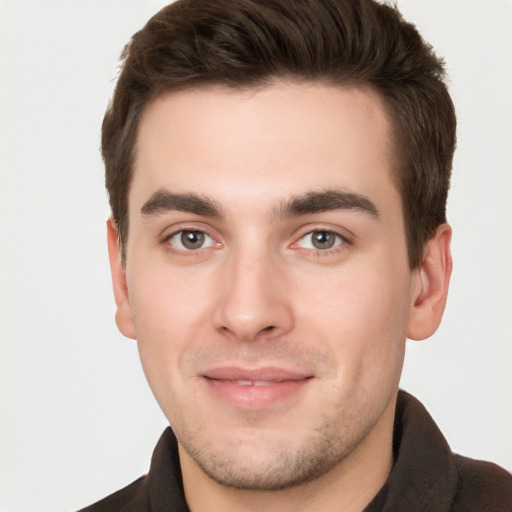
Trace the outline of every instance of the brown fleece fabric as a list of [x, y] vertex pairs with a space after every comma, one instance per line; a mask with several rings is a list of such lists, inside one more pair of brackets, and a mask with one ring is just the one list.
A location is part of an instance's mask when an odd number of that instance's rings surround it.
[[[445, 439], [428, 413], [419, 401], [404, 391], [399, 390], [394, 430], [394, 445], [395, 463], [387, 482], [363, 512], [512, 512], [512, 475], [494, 464], [462, 457], [451, 452]], [[184, 496], [176, 438], [171, 429], [167, 427], [156, 446], [148, 475], [137, 480], [123, 489], [80, 511], [88, 512], [189, 512]]]

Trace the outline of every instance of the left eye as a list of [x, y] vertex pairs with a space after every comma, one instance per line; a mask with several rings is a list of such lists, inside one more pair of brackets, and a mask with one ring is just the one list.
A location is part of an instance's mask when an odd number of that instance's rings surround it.
[[180, 250], [187, 251], [193, 251], [213, 246], [215, 242], [211, 237], [202, 231], [188, 230], [183, 230], [174, 234], [168, 239], [168, 243]]
[[344, 242], [343, 238], [339, 235], [331, 231], [321, 230], [313, 231], [308, 233], [301, 238], [298, 245], [302, 248], [306, 249], [323, 250], [328, 250], [336, 247], [340, 245]]

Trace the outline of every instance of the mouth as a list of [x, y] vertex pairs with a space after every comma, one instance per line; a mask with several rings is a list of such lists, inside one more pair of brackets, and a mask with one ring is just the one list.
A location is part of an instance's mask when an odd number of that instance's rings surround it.
[[312, 379], [312, 375], [301, 373], [280, 368], [269, 367], [254, 369], [246, 369], [235, 367], [223, 367], [209, 370], [202, 375], [203, 380], [210, 394], [215, 398], [236, 409], [249, 410], [258, 410], [290, 404], [297, 400], [304, 388]]
[[275, 384], [275, 381], [264, 381], [244, 380], [238, 380], [236, 381], [230, 381], [234, 384], [240, 386], [265, 386]]

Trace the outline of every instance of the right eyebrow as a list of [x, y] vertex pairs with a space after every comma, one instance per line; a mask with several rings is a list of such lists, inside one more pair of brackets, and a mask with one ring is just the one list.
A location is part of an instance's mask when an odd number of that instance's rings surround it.
[[191, 193], [173, 193], [167, 190], [160, 189], [151, 196], [143, 205], [141, 209], [142, 215], [146, 217], [161, 214], [170, 211], [179, 211], [191, 213], [202, 216], [210, 217], [219, 219], [223, 217], [222, 210], [214, 201], [206, 197]]

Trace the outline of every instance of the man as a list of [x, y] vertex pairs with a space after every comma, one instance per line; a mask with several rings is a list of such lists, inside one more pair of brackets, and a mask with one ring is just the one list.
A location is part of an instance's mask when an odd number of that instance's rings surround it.
[[147, 380], [171, 426], [156, 446], [149, 474], [86, 510], [183, 510], [204, 511], [257, 510], [431, 511], [512, 510], [512, 476], [496, 466], [453, 455], [429, 415], [414, 398], [398, 390], [406, 338], [425, 339], [438, 328], [444, 309], [451, 271], [450, 238], [445, 209], [455, 138], [455, 113], [445, 85], [443, 65], [415, 30], [393, 8], [368, 0], [242, 0], [186, 0], [163, 9], [130, 41], [112, 103], [104, 119], [102, 146], [112, 213], [108, 230], [117, 324], [123, 334], [137, 340]]

